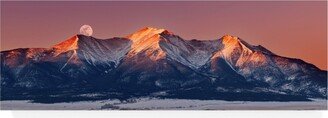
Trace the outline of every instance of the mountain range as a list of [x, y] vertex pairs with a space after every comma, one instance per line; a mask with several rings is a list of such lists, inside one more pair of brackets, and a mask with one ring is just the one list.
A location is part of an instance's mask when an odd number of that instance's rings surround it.
[[310, 98], [327, 98], [327, 71], [319, 69], [315, 66], [300, 59], [291, 58], [280, 56], [260, 45], [256, 46], [250, 44], [238, 37], [226, 35], [218, 39], [210, 40], [186, 40], [168, 30], [147, 27], [125, 37], [116, 37], [108, 39], [98, 39], [90, 36], [76, 35], [64, 41], [49, 48], [22, 48], [4, 51], [1, 51], [1, 100], [29, 99], [39, 102], [53, 102], [72, 101], [105, 99], [112, 98], [125, 99], [133, 97], [147, 96], [169, 98], [198, 99], [212, 99], [254, 101], [306, 101]]

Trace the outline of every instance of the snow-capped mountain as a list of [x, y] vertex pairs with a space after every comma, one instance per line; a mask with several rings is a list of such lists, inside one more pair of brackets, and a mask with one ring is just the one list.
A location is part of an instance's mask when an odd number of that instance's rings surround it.
[[[237, 37], [226, 35], [219, 39], [211, 40], [185, 40], [171, 32], [167, 30], [147, 27], [123, 38], [99, 39], [90, 36], [78, 35], [72, 37], [49, 48], [30, 48], [9, 50], [1, 52], [1, 79], [2, 99], [39, 99], [38, 95], [48, 96], [53, 95], [60, 95], [66, 93], [74, 94], [90, 92], [92, 93], [101, 92], [116, 92], [115, 97], [126, 97], [155, 95], [158, 97], [166, 97], [200, 99], [250, 100], [305, 100], [309, 97], [327, 98], [327, 71], [321, 70], [313, 65], [298, 59], [283, 57], [276, 54], [261, 46], [254, 46]], [[29, 96], [21, 96], [22, 92], [30, 94]], [[160, 95], [156, 92], [165, 93]]]

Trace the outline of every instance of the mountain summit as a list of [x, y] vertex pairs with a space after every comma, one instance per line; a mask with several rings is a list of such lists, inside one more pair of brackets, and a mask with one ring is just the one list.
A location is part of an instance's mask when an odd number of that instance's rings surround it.
[[126, 37], [126, 38], [131, 39], [133, 43], [132, 42], [131, 51], [133, 53], [137, 53], [144, 50], [148, 48], [150, 48], [153, 50], [155, 50], [159, 48], [159, 43], [161, 38], [161, 34], [171, 34], [170, 32], [164, 29], [159, 29], [150, 27], [146, 27], [142, 29]]
[[144, 41], [142, 40], [148, 39], [154, 36], [159, 35], [162, 33], [168, 33], [170, 32], [164, 29], [159, 29], [150, 27], [146, 27], [126, 37], [127, 38], [132, 39], [133, 42], [137, 42]]
[[137, 53], [141, 51], [146, 49], [147, 48], [155, 48], [153, 49], [159, 48], [159, 45], [158, 45], [160, 38], [160, 34], [167, 30], [163, 29], [159, 29], [148, 27], [145, 28], [140, 30], [128, 36], [127, 37], [127, 38], [132, 40], [133, 43], [131, 47], [133, 53]]
[[74, 36], [60, 43], [53, 46], [54, 52], [55, 50], [55, 55], [59, 55], [61, 53], [66, 52], [71, 50], [75, 50], [78, 49], [78, 40], [79, 40], [78, 36]]
[[[50, 100], [85, 99], [91, 99], [126, 98], [142, 96], [152, 96], [168, 98], [203, 99], [240, 100], [261, 101], [286, 101], [309, 100], [308, 98], [327, 98], [327, 71], [321, 70], [313, 65], [302, 60], [285, 57], [280, 56], [270, 51], [262, 46], [256, 46], [249, 44], [241, 38], [229, 35], [226, 35], [218, 39], [210, 40], [186, 40], [168, 30], [146, 27], [126, 37], [119, 37], [107, 39], [98, 39], [90, 36], [76, 35], [68, 39], [49, 48], [31, 48], [10, 50], [1, 52], [1, 100], [24, 99], [40, 100], [46, 98]], [[104, 97], [96, 98], [90, 98], [76, 97], [86, 93], [100, 93]], [[29, 95], [24, 97], [23, 93]], [[159, 92], [164, 94], [156, 94]]]

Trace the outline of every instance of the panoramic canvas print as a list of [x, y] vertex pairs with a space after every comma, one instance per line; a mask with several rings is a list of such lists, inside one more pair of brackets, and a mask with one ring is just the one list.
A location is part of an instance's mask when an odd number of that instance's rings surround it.
[[327, 1], [303, 2], [288, 2], [284, 1], [276, 2], [226, 2], [222, 1], [200, 2], [149, 2], [115, 2], [111, 1], [95, 2], [7, 2], [1, 1], [1, 110], [327, 110]]

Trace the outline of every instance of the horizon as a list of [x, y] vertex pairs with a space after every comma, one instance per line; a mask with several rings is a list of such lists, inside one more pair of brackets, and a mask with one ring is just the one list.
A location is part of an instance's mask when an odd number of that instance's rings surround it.
[[[261, 45], [280, 56], [301, 59], [316, 66], [321, 69], [327, 70], [327, 22], [327, 10], [326, 1], [314, 2], [246, 2], [145, 2], [46, 2], [13, 2], [1, 1], [2, 12], [1, 45], [1, 51], [19, 48], [48, 48], [65, 40], [72, 36], [71, 34], [78, 34], [78, 29], [84, 24], [90, 24], [94, 31], [93, 37], [104, 39], [115, 37], [125, 37], [144, 27], [152, 27], [165, 29], [185, 39], [210, 40], [218, 39], [227, 34], [238, 37], [253, 45]], [[54, 13], [59, 13], [61, 14], [50, 15]], [[81, 12], [81, 8], [86, 10]], [[98, 9], [91, 9], [96, 7]]]

